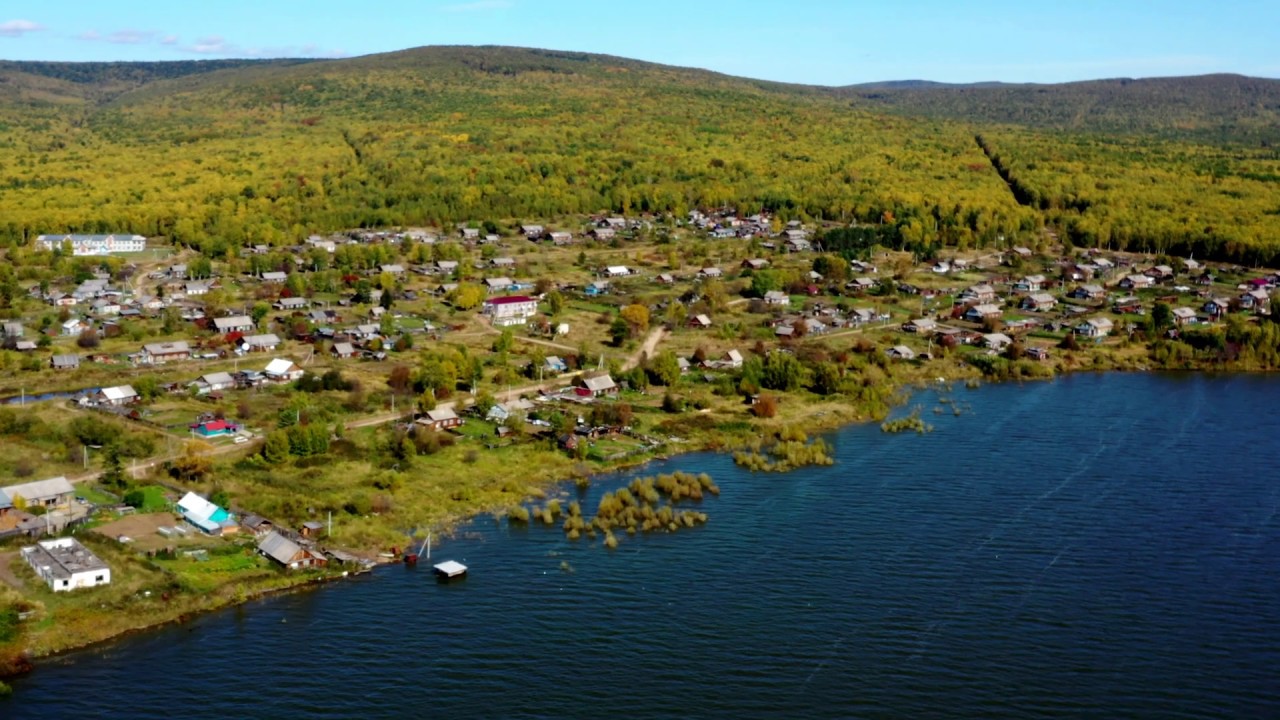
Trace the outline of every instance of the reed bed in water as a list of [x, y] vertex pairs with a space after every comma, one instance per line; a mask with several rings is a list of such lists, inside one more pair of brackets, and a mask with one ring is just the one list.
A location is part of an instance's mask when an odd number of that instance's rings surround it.
[[783, 472], [806, 466], [833, 465], [835, 460], [831, 457], [831, 447], [821, 439], [810, 440], [806, 433], [798, 427], [785, 426], [778, 432], [776, 440], [771, 443], [759, 442], [747, 450], [735, 452], [733, 456], [736, 464], [754, 472]]
[[[595, 516], [587, 518], [576, 501], [569, 504], [562, 527], [568, 538], [575, 540], [585, 535], [589, 537], [603, 536], [603, 543], [606, 548], [616, 548], [619, 542], [616, 532], [631, 535], [647, 532], [673, 532], [694, 527], [707, 522], [707, 514], [699, 511], [675, 507], [680, 502], [699, 502], [707, 495], [719, 495], [720, 489], [707, 474], [676, 473], [634, 479], [628, 486], [601, 496]], [[535, 514], [542, 511], [535, 508]]]

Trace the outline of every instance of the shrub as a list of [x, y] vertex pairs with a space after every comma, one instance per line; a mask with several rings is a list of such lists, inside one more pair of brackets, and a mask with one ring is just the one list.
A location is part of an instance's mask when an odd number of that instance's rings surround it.
[[778, 400], [776, 396], [770, 395], [763, 395], [758, 398], [756, 402], [752, 407], [752, 412], [756, 417], [764, 419], [772, 418], [777, 415], [778, 407]]

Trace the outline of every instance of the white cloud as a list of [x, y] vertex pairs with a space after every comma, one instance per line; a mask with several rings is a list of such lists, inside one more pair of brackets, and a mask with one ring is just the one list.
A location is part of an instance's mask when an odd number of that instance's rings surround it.
[[448, 12], [472, 12], [493, 10], [510, 8], [515, 4], [511, 0], [475, 0], [471, 2], [460, 3], [442, 6], [441, 10]]
[[42, 31], [46, 29], [43, 25], [27, 20], [21, 19], [16, 19], [0, 22], [0, 37], [20, 37], [26, 33]]
[[101, 34], [95, 30], [89, 30], [76, 35], [77, 39], [88, 41], [97, 41], [102, 39]]
[[177, 35], [167, 35], [159, 39], [159, 43], [163, 45], [175, 45], [178, 43], [179, 39]]
[[235, 50], [234, 46], [230, 44], [221, 36], [214, 35], [204, 37], [197, 39], [195, 43], [185, 48], [187, 51], [198, 54], [232, 54]]

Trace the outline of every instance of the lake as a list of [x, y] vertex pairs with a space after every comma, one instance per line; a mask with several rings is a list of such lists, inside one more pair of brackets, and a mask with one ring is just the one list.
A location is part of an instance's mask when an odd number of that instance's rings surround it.
[[[436, 548], [433, 559], [458, 559], [470, 566], [469, 578], [439, 585], [425, 568], [393, 567], [313, 592], [271, 598], [42, 663], [0, 706], [0, 718], [347, 717], [902, 718], [1280, 718], [1280, 377], [1113, 374], [919, 394], [916, 403], [936, 430], [928, 435], [883, 433], [869, 425], [832, 433], [836, 465], [784, 474], [746, 474], [722, 454], [690, 454], [644, 469], [643, 475], [678, 469], [712, 474], [723, 494], [702, 504], [709, 524], [673, 535], [622, 538], [618, 550], [567, 540], [558, 528], [511, 528], [484, 517]], [[593, 511], [599, 494], [631, 475], [595, 483], [582, 504]]]

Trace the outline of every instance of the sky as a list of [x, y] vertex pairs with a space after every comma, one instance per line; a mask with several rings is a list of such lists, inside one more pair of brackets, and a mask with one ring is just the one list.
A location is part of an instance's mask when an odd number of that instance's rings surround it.
[[509, 45], [602, 53], [768, 80], [825, 85], [908, 79], [950, 82], [1058, 82], [1099, 78], [1189, 75], [1224, 72], [1280, 78], [1280, 1], [1274, 0], [876, 0], [373, 0], [362, 2], [323, 0], [0, 0], [0, 59], [72, 61], [155, 60], [242, 57], [350, 57], [428, 45]]

